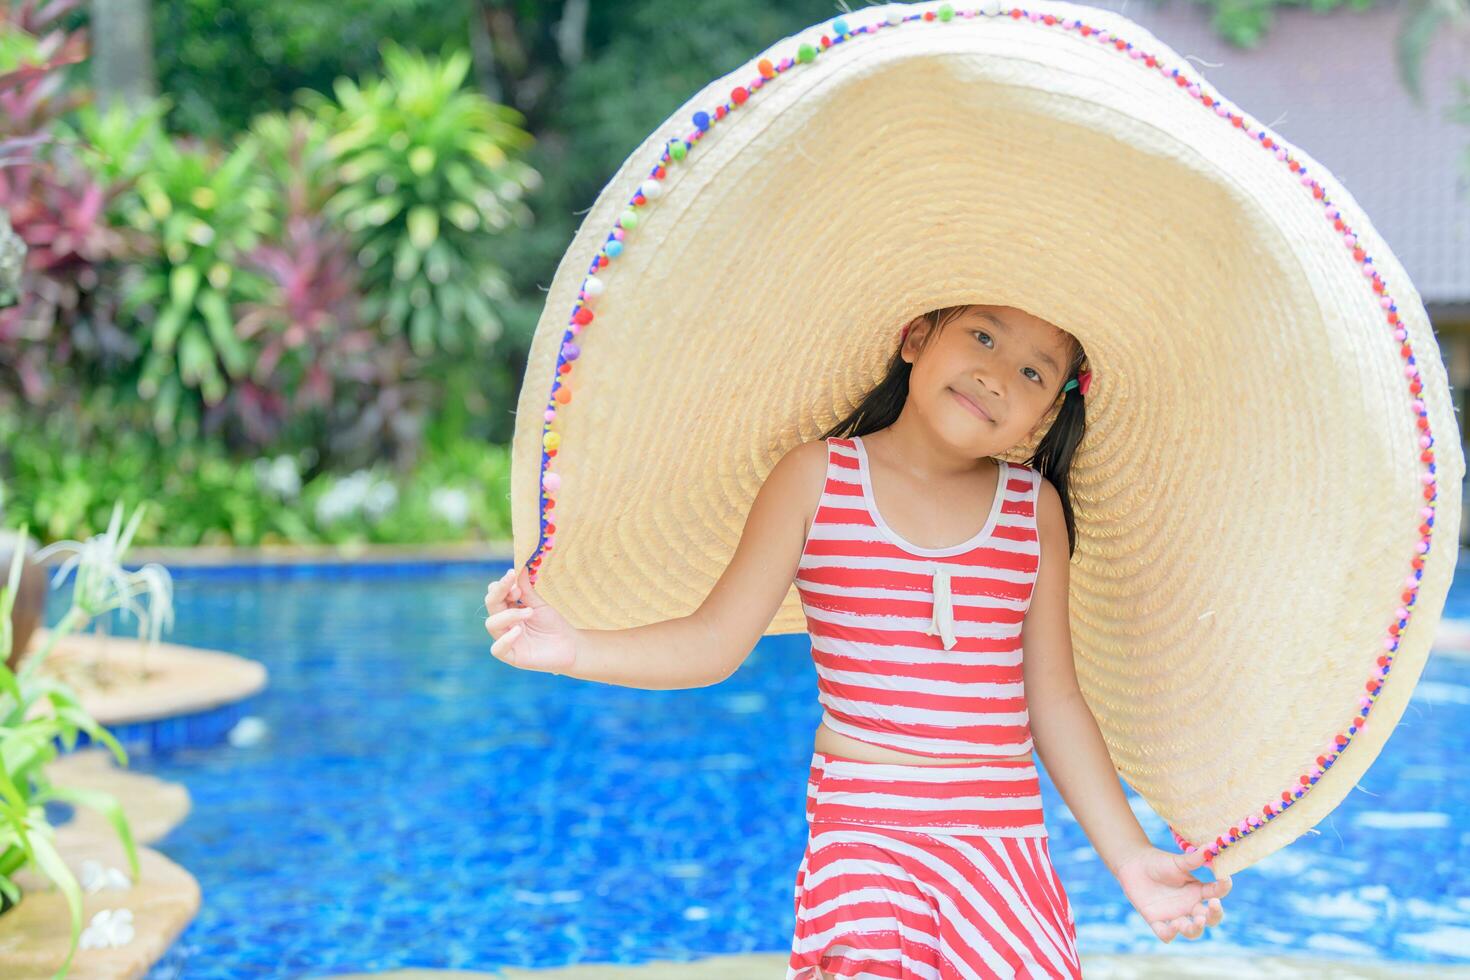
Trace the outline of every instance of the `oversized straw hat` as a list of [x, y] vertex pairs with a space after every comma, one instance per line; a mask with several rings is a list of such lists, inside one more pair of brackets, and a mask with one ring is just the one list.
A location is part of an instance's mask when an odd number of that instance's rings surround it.
[[[1295, 839], [1328, 813], [1363, 775], [1403, 712], [1425, 661], [1455, 564], [1464, 463], [1442, 362], [1420, 295], [1355, 200], [1322, 165], [1231, 103], [1189, 61], [1116, 12], [1047, 0], [980, 3], [870, 6], [787, 37], [697, 93], [633, 151], [598, 197], [558, 266], [530, 352], [512, 448], [513, 548], [543, 597], [579, 627], [624, 628], [692, 613], [708, 595], [735, 550], [753, 497], [778, 458], [838, 422], [883, 374], [905, 322], [930, 308], [971, 302], [1018, 306], [1078, 337], [1097, 376], [1086, 398], [1088, 429], [1070, 470], [1078, 543], [1070, 568], [1072, 639], [1078, 678], [1120, 774], [1169, 824], [1179, 847], [1205, 847], [1218, 874], [1241, 869]], [[806, 630], [794, 585], [767, 633]], [[1031, 443], [1003, 456], [1026, 461]]]

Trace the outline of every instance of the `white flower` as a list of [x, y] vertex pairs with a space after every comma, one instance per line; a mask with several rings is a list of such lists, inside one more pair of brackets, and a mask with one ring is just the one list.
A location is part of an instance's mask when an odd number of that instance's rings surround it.
[[381, 518], [385, 514], [396, 504], [398, 495], [397, 488], [389, 481], [378, 481], [373, 484], [366, 493], [363, 503], [366, 511], [375, 519]]
[[366, 470], [359, 470], [337, 481], [318, 500], [316, 508], [317, 521], [321, 524], [329, 524], [364, 510], [371, 519], [379, 519], [397, 503], [398, 490], [390, 481], [376, 476]]
[[258, 485], [283, 498], [293, 498], [300, 494], [301, 486], [301, 477], [295, 460], [292, 456], [283, 454], [272, 460], [262, 458], [254, 461], [254, 471]]
[[317, 500], [316, 515], [319, 524], [330, 524], [340, 519], [354, 515], [361, 507], [372, 476], [367, 471], [359, 470], [337, 481]]
[[264, 720], [256, 716], [248, 716], [243, 718], [228, 732], [227, 739], [231, 745], [238, 748], [249, 747], [258, 743], [269, 733], [269, 729]]
[[105, 866], [94, 859], [85, 859], [82, 864], [81, 884], [90, 895], [107, 888], [127, 890], [132, 887], [132, 882], [122, 870]]
[[468, 519], [470, 503], [467, 493], [460, 488], [438, 487], [430, 493], [430, 506], [438, 515], [451, 524], [458, 526], [464, 525]]
[[134, 935], [132, 909], [122, 908], [120, 909], [105, 909], [96, 913], [91, 922], [80, 936], [80, 949], [121, 947], [131, 941]]

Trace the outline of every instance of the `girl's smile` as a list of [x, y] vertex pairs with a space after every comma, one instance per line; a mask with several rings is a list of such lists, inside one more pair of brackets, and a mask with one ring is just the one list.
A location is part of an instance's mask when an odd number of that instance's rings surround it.
[[994, 422], [994, 420], [979, 403], [953, 388], [951, 386], [948, 390], [953, 394], [965, 408], [985, 420]]

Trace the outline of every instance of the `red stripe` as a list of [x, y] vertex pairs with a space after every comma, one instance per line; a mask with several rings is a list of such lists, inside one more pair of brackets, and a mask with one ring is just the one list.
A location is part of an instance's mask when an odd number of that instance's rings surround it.
[[957, 712], [968, 711], [977, 713], [1020, 712], [1028, 708], [1024, 694], [1008, 696], [988, 695], [977, 693], [968, 695], [893, 689], [821, 679], [826, 692], [834, 697], [853, 702], [878, 704], [922, 710], [927, 709]]

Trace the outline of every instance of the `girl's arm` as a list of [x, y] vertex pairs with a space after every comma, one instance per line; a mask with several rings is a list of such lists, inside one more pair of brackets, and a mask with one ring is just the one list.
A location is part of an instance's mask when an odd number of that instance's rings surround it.
[[1051, 482], [1043, 479], [1038, 493], [1037, 522], [1041, 554], [1037, 579], [1022, 631], [1024, 683], [1033, 739], [1046, 771], [1110, 871], [1116, 874], [1119, 867], [1142, 848], [1151, 846], [1145, 832], [1130, 807], [1101, 734], [1077, 682], [1070, 639], [1068, 542], [1060, 497]]
[[1221, 900], [1232, 888], [1228, 874], [1206, 883], [1191, 874], [1208, 859], [1203, 848], [1181, 855], [1153, 846], [1130, 808], [1102, 735], [1077, 683], [1070, 640], [1067, 538], [1060, 499], [1053, 485], [1043, 479], [1037, 503], [1041, 556], [1036, 585], [1023, 627], [1023, 670], [1033, 738], [1046, 770], [1078, 822], [1132, 904], [1162, 942], [1171, 942], [1178, 934], [1197, 939], [1206, 927], [1223, 921]]
[[825, 475], [827, 447], [821, 440], [802, 444], [787, 452], [767, 476], [752, 505], [736, 549], [728, 565], [700, 607], [690, 615], [630, 628], [613, 630], [577, 629], [575, 640], [575, 659], [564, 675], [616, 685], [658, 690], [694, 688], [718, 684], [737, 670], [768, 627], [791, 588], [805, 541], [808, 517], [815, 513]]

